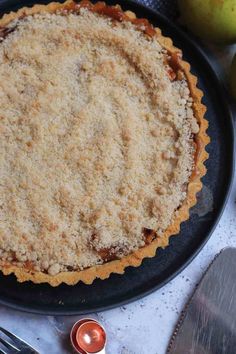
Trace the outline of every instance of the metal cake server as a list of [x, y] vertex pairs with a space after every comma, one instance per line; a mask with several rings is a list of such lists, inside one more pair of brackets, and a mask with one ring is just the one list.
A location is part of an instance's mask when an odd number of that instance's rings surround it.
[[168, 354], [236, 354], [236, 248], [226, 248], [219, 253], [210, 265], [189, 301], [185, 307], [178, 322], [169, 344], [167, 351]]

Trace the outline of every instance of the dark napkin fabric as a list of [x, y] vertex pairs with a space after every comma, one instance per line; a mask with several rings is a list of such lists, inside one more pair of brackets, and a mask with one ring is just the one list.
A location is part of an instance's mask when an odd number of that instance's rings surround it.
[[[177, 4], [177, 0], [134, 0], [137, 2], [149, 7], [154, 10], [158, 11], [167, 17], [172, 20], [175, 20], [177, 17], [178, 12], [177, 9], [178, 9]], [[0, 0], [0, 12], [1, 10], [1, 5], [3, 5], [8, 2], [6, 1], [8, 0]], [[14, 1], [10, 0], [9, 0], [9, 4], [13, 3]], [[18, 0], [19, 3], [22, 1]], [[18, 2], [16, 1], [15, 1], [16, 4]], [[42, 1], [37, 1], [40, 2]]]
[[167, 17], [172, 20], [174, 20], [176, 19], [178, 15], [178, 11], [177, 0], [136, 0], [136, 2], [138, 2], [153, 9], [158, 11]]

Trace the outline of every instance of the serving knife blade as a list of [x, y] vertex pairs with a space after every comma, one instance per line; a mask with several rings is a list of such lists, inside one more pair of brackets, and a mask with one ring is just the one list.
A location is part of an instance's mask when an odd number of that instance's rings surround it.
[[170, 341], [167, 351], [168, 354], [236, 354], [236, 248], [226, 248], [218, 254], [208, 268], [192, 296], [183, 310]]

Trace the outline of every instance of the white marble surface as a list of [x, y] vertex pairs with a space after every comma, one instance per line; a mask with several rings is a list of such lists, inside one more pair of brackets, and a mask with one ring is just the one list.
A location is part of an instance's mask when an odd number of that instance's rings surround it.
[[[108, 338], [107, 354], [164, 354], [166, 351], [167, 344], [179, 315], [184, 304], [198, 282], [204, 270], [215, 255], [223, 248], [227, 246], [236, 246], [236, 178], [235, 178], [231, 194], [224, 212], [218, 225], [210, 239], [201, 252], [187, 268], [173, 280], [161, 289], [141, 300], [125, 306], [105, 312], [100, 313], [96, 313], [91, 316], [101, 321], [107, 330]], [[68, 334], [72, 324], [80, 317], [58, 317], [34, 315], [16, 311], [2, 306], [0, 306], [0, 325], [14, 332], [23, 338], [27, 339], [41, 354], [67, 354], [72, 353], [68, 340]], [[217, 51], [217, 58], [219, 59], [223, 73], [228, 71], [228, 63], [231, 55], [229, 49]], [[236, 119], [236, 110], [234, 110], [235, 116]]]

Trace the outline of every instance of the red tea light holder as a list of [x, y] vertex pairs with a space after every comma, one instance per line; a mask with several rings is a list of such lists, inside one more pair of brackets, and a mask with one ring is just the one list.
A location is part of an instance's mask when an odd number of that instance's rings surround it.
[[95, 320], [91, 318], [85, 318], [76, 322], [72, 328], [70, 335], [71, 344], [75, 352], [79, 354], [105, 354], [106, 338], [106, 334], [105, 330], [101, 324]]

